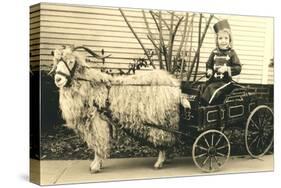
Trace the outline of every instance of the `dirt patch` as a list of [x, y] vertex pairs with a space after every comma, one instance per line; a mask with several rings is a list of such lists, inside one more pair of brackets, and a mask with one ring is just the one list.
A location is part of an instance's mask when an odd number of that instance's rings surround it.
[[[94, 151], [88, 148], [86, 143], [70, 129], [62, 125], [59, 125], [54, 127], [50, 132], [41, 135], [41, 152], [40, 159], [57, 160], [94, 159]], [[143, 146], [143, 145], [127, 136], [124, 132], [120, 130], [116, 130], [116, 137], [112, 144], [111, 154], [110, 157], [113, 158], [140, 157], [148, 157], [157, 156], [157, 151], [147, 146]], [[246, 154], [245, 148], [243, 143], [243, 133], [237, 130], [233, 132], [225, 132], [225, 134], [232, 134], [230, 141], [231, 143], [231, 155], [239, 155]], [[171, 148], [168, 152], [169, 152], [169, 157], [187, 156], [191, 156], [191, 146], [183, 144], [175, 148]]]

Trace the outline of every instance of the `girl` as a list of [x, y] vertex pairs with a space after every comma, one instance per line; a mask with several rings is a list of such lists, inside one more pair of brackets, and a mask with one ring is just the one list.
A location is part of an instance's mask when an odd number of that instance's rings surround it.
[[223, 102], [224, 96], [230, 92], [233, 88], [232, 76], [239, 75], [241, 71], [241, 66], [240, 61], [236, 53], [232, 47], [232, 39], [230, 27], [227, 20], [222, 20], [214, 25], [214, 30], [216, 34], [216, 48], [212, 51], [206, 64], [207, 72], [206, 72], [208, 80], [207, 82], [207, 86], [202, 95], [203, 104], [208, 105], [215, 104], [219, 104]]

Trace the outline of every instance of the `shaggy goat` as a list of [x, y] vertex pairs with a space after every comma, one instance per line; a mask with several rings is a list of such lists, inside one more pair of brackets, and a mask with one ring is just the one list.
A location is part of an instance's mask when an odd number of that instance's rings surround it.
[[161, 70], [145, 71], [132, 75], [114, 77], [95, 69], [89, 68], [84, 58], [75, 49], [68, 47], [64, 47], [54, 51], [54, 64], [52, 69], [55, 73], [55, 83], [60, 91], [60, 98], [59, 100], [63, 118], [66, 120], [67, 126], [75, 130], [95, 152], [95, 160], [91, 163], [90, 168], [93, 173], [100, 171], [102, 160], [108, 157], [110, 153], [111, 125], [117, 126], [133, 137], [146, 143], [159, 151], [159, 155], [154, 167], [161, 168], [165, 159], [165, 149], [174, 145], [177, 137], [173, 133], [166, 130], [171, 129], [177, 130], [179, 125], [179, 106], [181, 93], [178, 81], [171, 75], [165, 71]]

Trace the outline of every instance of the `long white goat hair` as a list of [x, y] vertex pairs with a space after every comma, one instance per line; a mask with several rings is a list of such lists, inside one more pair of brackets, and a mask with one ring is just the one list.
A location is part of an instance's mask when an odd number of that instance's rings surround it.
[[113, 82], [121, 85], [111, 87], [109, 95], [110, 107], [113, 114], [113, 117], [119, 120], [121, 124], [128, 127], [137, 126], [142, 126], [148, 124], [152, 124], [154, 125], [175, 128], [178, 126], [177, 121], [173, 120], [173, 117], [178, 117], [178, 108], [180, 96], [179, 82], [166, 72], [161, 70], [156, 70], [151, 72], [141, 72], [138, 74], [131, 76], [117, 77]]
[[[178, 81], [171, 75], [165, 71], [161, 70], [147, 71], [139, 71], [136, 75], [113, 77], [95, 69], [87, 68], [81, 65], [85, 64], [84, 59], [73, 52], [67, 56], [75, 56], [78, 66], [71, 82], [71, 87], [64, 87], [60, 89], [60, 105], [63, 117], [67, 122], [67, 126], [77, 131], [88, 144], [88, 146], [92, 148], [101, 156], [108, 157], [110, 146], [110, 131], [106, 121], [101, 116], [97, 111], [106, 107], [107, 99], [109, 103], [109, 109], [113, 119], [119, 126], [137, 138], [144, 140], [156, 147], [167, 147], [174, 144], [176, 139], [174, 134], [170, 132], [161, 129], [161, 127], [168, 128], [177, 129], [179, 125], [179, 106], [181, 93]], [[90, 82], [77, 80], [78, 77], [92, 81]]]

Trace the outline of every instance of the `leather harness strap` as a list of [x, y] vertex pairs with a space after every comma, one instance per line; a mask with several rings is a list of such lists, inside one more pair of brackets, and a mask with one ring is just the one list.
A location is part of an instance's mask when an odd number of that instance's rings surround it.
[[72, 77], [73, 78], [75, 70], [76, 70], [77, 66], [77, 62], [75, 61], [74, 60], [74, 65], [72, 69], [70, 69], [68, 65], [62, 57], [61, 57], [59, 61], [57, 62], [63, 62], [69, 73], [69, 75], [65, 73], [60, 71], [56, 71], [56, 74], [61, 75], [67, 78], [67, 84], [65, 85], [69, 85], [71, 81]]

